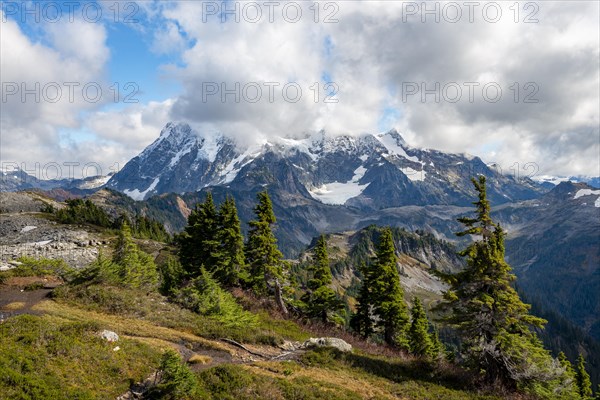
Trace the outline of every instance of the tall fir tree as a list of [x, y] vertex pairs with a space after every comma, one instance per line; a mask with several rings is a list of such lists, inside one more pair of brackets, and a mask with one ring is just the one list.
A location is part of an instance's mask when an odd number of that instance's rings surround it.
[[582, 354], [579, 354], [575, 371], [575, 375], [577, 388], [578, 393], [582, 400], [586, 400], [591, 399], [592, 393], [591, 382], [590, 377], [585, 368], [585, 360]]
[[411, 322], [408, 331], [409, 348], [412, 354], [419, 356], [433, 357], [435, 350], [433, 341], [429, 332], [429, 324], [423, 305], [418, 297], [413, 297], [413, 305], [411, 309]]
[[244, 240], [234, 198], [228, 196], [224, 202], [220, 205], [218, 216], [218, 229], [217, 236], [218, 246], [217, 251], [211, 255], [215, 263], [213, 275], [221, 284], [228, 287], [239, 286], [241, 281], [247, 279], [246, 266], [244, 251]]
[[332, 282], [332, 277], [327, 250], [327, 244], [325, 236], [321, 235], [318, 240], [314, 250], [314, 254], [312, 262], [308, 268], [311, 278], [308, 282], [308, 292], [301, 298], [307, 305], [307, 314], [311, 317], [320, 319], [324, 322], [328, 322], [331, 315], [343, 309], [343, 304], [338, 298], [334, 290], [329, 287]]
[[208, 192], [204, 202], [197, 204], [188, 217], [188, 223], [183, 232], [178, 236], [177, 241], [179, 248], [179, 256], [183, 267], [189, 277], [195, 277], [199, 275], [201, 266], [203, 266], [209, 271], [214, 271], [216, 261], [214, 256], [218, 254], [219, 244], [217, 240], [218, 227], [218, 216], [211, 192]]
[[510, 387], [526, 387], [535, 391], [554, 390], [546, 386], [556, 379], [560, 369], [554, 368], [553, 360], [540, 341], [530, 328], [541, 328], [546, 322], [528, 313], [530, 306], [523, 303], [511, 284], [516, 279], [504, 258], [504, 233], [499, 225], [494, 224], [490, 216], [490, 206], [486, 195], [485, 176], [480, 176], [478, 180], [473, 178], [472, 182], [478, 194], [478, 201], [473, 203], [476, 207], [476, 218], [463, 217], [458, 220], [467, 228], [456, 235], [474, 235], [476, 240], [471, 243], [459, 254], [467, 258], [467, 267], [461, 271], [453, 274], [440, 274], [451, 287], [444, 293], [444, 301], [439, 308], [451, 312], [444, 320], [457, 330], [462, 340], [462, 347], [466, 362], [481, 373], [487, 382], [498, 381]]
[[357, 310], [355, 314], [353, 314], [350, 320], [350, 326], [354, 331], [364, 338], [367, 338], [374, 334], [375, 330], [373, 319], [373, 293], [372, 289], [375, 278], [373, 269], [367, 267], [366, 263], [362, 263], [358, 268], [362, 276], [362, 281], [357, 299], [358, 301]]
[[366, 337], [377, 328], [382, 332], [384, 340], [387, 344], [406, 349], [408, 348], [407, 331], [409, 319], [403, 291], [397, 269], [397, 261], [391, 228], [384, 228], [381, 234], [374, 261], [363, 270], [363, 287], [359, 295], [359, 304], [357, 313], [353, 320], [353, 327]]
[[276, 220], [271, 201], [268, 192], [264, 191], [257, 194], [258, 202], [254, 209], [256, 219], [249, 222], [250, 229], [248, 234], [248, 238], [245, 249], [246, 258], [249, 268], [249, 285], [259, 294], [265, 295], [273, 292], [276, 301], [279, 307], [284, 314], [288, 313], [287, 309], [283, 300], [282, 287], [284, 281], [285, 281], [284, 270], [285, 265], [282, 254], [277, 247], [277, 241], [272, 231], [272, 227]]

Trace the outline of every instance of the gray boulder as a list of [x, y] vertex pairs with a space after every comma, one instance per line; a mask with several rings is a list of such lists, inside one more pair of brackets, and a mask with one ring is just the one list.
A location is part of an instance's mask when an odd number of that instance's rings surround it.
[[107, 330], [103, 330], [100, 335], [102, 339], [104, 339], [108, 341], [109, 342], [115, 342], [119, 340], [119, 338], [118, 334], [112, 331]]
[[341, 339], [332, 337], [323, 337], [321, 338], [311, 338], [304, 342], [302, 346], [304, 348], [332, 347], [337, 349], [343, 352], [352, 352], [352, 346], [348, 343]]

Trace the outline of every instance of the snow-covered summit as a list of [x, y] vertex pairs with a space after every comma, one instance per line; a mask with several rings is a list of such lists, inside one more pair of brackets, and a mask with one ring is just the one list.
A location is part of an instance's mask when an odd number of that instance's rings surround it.
[[351, 135], [338, 135], [321, 131], [298, 138], [270, 137], [248, 146], [239, 146], [232, 140], [221, 135], [198, 133], [187, 124], [171, 122], [165, 126], [157, 139], [110, 180], [107, 186], [139, 200], [158, 194], [173, 192], [180, 193], [197, 191], [210, 186], [225, 186], [247, 190], [268, 185], [278, 185], [296, 195], [328, 204], [335, 204], [376, 207], [416, 204], [440, 204], [467, 203], [471, 196], [470, 177], [482, 173], [494, 178], [498, 201], [505, 201], [533, 197], [535, 186], [524, 187], [509, 177], [504, 177], [487, 167], [479, 158], [410, 147], [397, 130], [373, 134]]

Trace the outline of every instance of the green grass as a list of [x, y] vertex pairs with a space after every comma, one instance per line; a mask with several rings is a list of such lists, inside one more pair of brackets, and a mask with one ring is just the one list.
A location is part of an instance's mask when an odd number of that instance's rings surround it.
[[[473, 388], [472, 377], [453, 365], [431, 363], [417, 359], [401, 357], [392, 352], [385, 356], [369, 354], [355, 347], [354, 353], [342, 353], [328, 347], [306, 352], [295, 361], [264, 361], [214, 365], [211, 355], [216, 354], [216, 362], [225, 362], [218, 354], [228, 353], [238, 363], [242, 359], [234, 354], [239, 350], [215, 339], [230, 338], [239, 342], [275, 346], [286, 340], [303, 341], [310, 337], [319, 335], [293, 321], [274, 316], [257, 302], [239, 292], [237, 300], [248, 307], [257, 320], [252, 326], [237, 326], [223, 323], [218, 317], [199, 315], [172, 302], [152, 289], [136, 289], [89, 282], [78, 284], [66, 284], [52, 291], [53, 300], [44, 300], [31, 308], [43, 316], [21, 316], [10, 318], [0, 325], [0, 399], [108, 399], [126, 392], [130, 383], [144, 380], [159, 368], [161, 355], [167, 349], [179, 350], [184, 347], [197, 353], [195, 361], [178, 369], [186, 373], [194, 388], [193, 394], [177, 395], [177, 400], [196, 399], [309, 399], [346, 400], [360, 399], [461, 400], [499, 400], [500, 397], [477, 393]], [[44, 274], [63, 270], [60, 264], [26, 260], [18, 274]], [[98, 332], [104, 329], [113, 330], [120, 335], [119, 343], [109, 343], [99, 338]], [[155, 391], [150, 398], [168, 399], [178, 392]], [[120, 351], [112, 351], [118, 344]], [[201, 368], [201, 372], [189, 372]]]
[[8, 271], [0, 272], [0, 283], [5, 279], [11, 277], [40, 277], [52, 275], [57, 276], [63, 279], [67, 279], [73, 275], [74, 269], [68, 266], [62, 259], [36, 258], [26, 256], [22, 256], [16, 260], [22, 264]]
[[284, 339], [291, 340], [306, 340], [310, 335], [302, 330], [299, 326], [291, 321], [273, 319], [265, 312], [258, 313], [258, 323], [254, 326], [233, 326], [225, 324], [216, 317], [198, 315], [171, 302], [165, 297], [153, 291], [148, 291], [95, 284], [91, 285], [65, 285], [56, 289], [52, 294], [56, 301], [89, 310], [144, 320], [160, 326], [180, 330], [210, 339], [229, 338], [240, 342], [265, 344], [274, 345], [282, 343]]
[[[151, 373], [159, 358], [159, 352], [148, 346], [133, 340], [121, 339], [117, 344], [104, 341], [97, 335], [104, 327], [92, 322], [72, 322], [49, 316], [35, 316], [24, 315], [11, 318], [0, 325], [0, 399], [100, 399], [113, 398], [127, 391], [130, 381], [138, 381], [144, 379]], [[118, 344], [120, 351], [112, 350]]]
[[[208, 319], [179, 308], [154, 292], [146, 293], [129, 289], [101, 286], [84, 289], [65, 286], [56, 291], [55, 300], [45, 300], [33, 308], [44, 316], [22, 316], [11, 318], [0, 326], [0, 399], [98, 399], [113, 398], [127, 391], [130, 382], [142, 381], [158, 368], [161, 354], [167, 347], [176, 349], [183, 344], [195, 351], [202, 349], [228, 351], [221, 342], [211, 340], [219, 328], [212, 325], [206, 326]], [[194, 374], [196, 390], [190, 399], [324, 399], [338, 400], [363, 399], [398, 399], [497, 400], [501, 398], [473, 392], [469, 376], [456, 368], [390, 355], [386, 357], [367, 354], [358, 350], [353, 353], [342, 353], [330, 348], [308, 351], [296, 361], [264, 361], [245, 364], [221, 364]], [[246, 333], [241, 337], [256, 340], [263, 335], [270, 338], [284, 336], [291, 339], [302, 339], [310, 335], [292, 321], [272, 319], [267, 312], [259, 312], [259, 329], [251, 334]], [[107, 343], [97, 336], [102, 329], [115, 330], [121, 337], [118, 343]], [[232, 337], [236, 332], [226, 331], [222, 335]], [[112, 351], [117, 344], [121, 350]], [[114, 304], [123, 303], [118, 309]]]
[[457, 368], [447, 365], [428, 362], [420, 359], [407, 359], [396, 357], [375, 356], [358, 352], [350, 353], [343, 353], [331, 348], [320, 348], [305, 353], [299, 360], [301, 364], [313, 368], [330, 370], [338, 374], [351, 376], [353, 380], [370, 382], [376, 386], [384, 389], [391, 394], [417, 400], [439, 399], [452, 400], [472, 399], [481, 400], [499, 400], [499, 397], [474, 392], [472, 380], [465, 372]]
[[352, 355], [339, 353], [331, 349], [322, 349], [306, 353], [299, 362], [290, 361], [276, 362], [259, 362], [247, 365], [224, 365], [206, 370], [199, 374], [200, 386], [208, 399], [330, 399], [334, 400], [349, 399], [396, 399], [429, 400], [437, 399], [452, 400], [500, 400], [501, 397], [476, 393], [472, 391], [453, 387], [467, 384], [467, 381], [460, 382], [457, 376], [441, 377], [433, 373], [434, 369], [398, 359], [387, 360], [362, 356], [354, 360]]
[[203, 395], [210, 399], [235, 400], [268, 399], [312, 399], [335, 400], [359, 400], [363, 397], [340, 385], [328, 383], [301, 376], [288, 375], [275, 373], [265, 373], [255, 372], [254, 369], [236, 365], [222, 365], [205, 371], [198, 375], [201, 387], [205, 390]]

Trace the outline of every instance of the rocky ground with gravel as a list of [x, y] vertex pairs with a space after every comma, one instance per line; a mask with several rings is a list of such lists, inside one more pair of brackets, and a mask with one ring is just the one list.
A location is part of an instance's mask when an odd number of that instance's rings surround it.
[[40, 258], [62, 259], [72, 267], [80, 268], [88, 264], [96, 258], [101, 248], [109, 245], [104, 233], [89, 226], [60, 224], [53, 220], [52, 215], [40, 212], [44, 205], [49, 204], [56, 208], [61, 208], [61, 204], [35, 193], [12, 193], [2, 192], [0, 198], [0, 270], [10, 269], [17, 263], [17, 259], [22, 256], [28, 256]]

